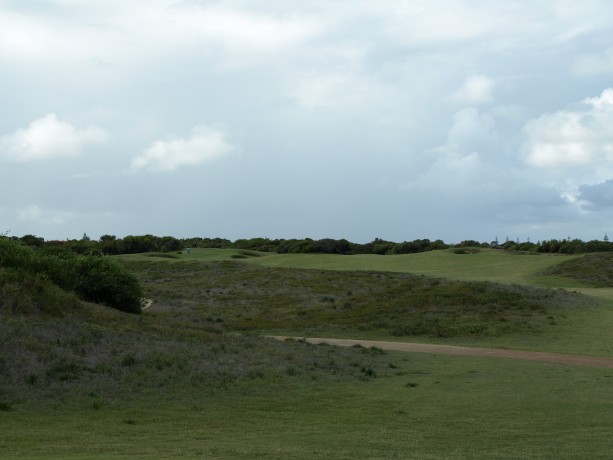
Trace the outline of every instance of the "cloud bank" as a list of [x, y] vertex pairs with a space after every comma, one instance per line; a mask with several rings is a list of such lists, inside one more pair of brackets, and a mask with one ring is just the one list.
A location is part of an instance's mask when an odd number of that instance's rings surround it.
[[525, 160], [528, 165], [538, 168], [551, 175], [565, 175], [566, 181], [577, 184], [603, 181], [613, 176], [613, 89], [607, 88], [598, 96], [584, 99], [578, 107], [545, 114], [527, 124], [525, 128], [526, 140], [524, 146]]

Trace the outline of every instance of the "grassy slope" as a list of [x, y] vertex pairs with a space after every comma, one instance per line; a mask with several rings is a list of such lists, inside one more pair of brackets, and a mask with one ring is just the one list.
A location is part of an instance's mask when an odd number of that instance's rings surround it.
[[[184, 315], [193, 324], [215, 324], [223, 330], [262, 331], [270, 333], [297, 335], [431, 341], [435, 338], [461, 343], [478, 339], [505, 340], [555, 334], [569, 325], [576, 325], [567, 317], [591, 306], [590, 299], [560, 291], [540, 290], [532, 287], [506, 286], [480, 282], [457, 282], [399, 273], [331, 271], [262, 267], [234, 261], [173, 263], [134, 260], [127, 265], [139, 274], [148, 296], [156, 300], [154, 311], [164, 316]], [[539, 345], [521, 343], [520, 347], [542, 348], [542, 341]]]
[[[364, 354], [360, 349], [343, 351], [293, 344], [275, 345], [254, 337], [235, 339], [218, 333], [227, 320], [197, 309], [185, 293], [189, 285], [177, 290], [161, 268], [153, 284], [176, 302], [158, 305], [140, 318], [94, 309], [91, 325], [82, 330], [74, 322], [46, 329], [52, 322], [34, 318], [8, 318], [24, 324], [10, 340], [1, 335], [4, 360], [0, 359], [0, 375], [13, 358], [14, 340], [24, 340], [35, 359], [29, 362], [39, 376], [37, 381], [0, 386], [0, 458], [112, 458], [177, 456], [215, 458], [578, 458], [609, 458], [612, 449], [613, 403], [610, 391], [613, 371], [483, 358], [466, 358], [411, 354]], [[396, 271], [406, 271], [411, 266], [456, 279], [495, 278], [531, 283], [539, 265], [553, 263], [553, 258], [525, 259], [533, 256], [506, 256], [502, 261], [487, 252], [473, 255], [431, 254], [398, 257], [395, 262], [378, 256], [370, 267], [361, 255], [356, 263], [362, 270], [391, 270], [378, 264], [396, 264]], [[492, 339], [497, 345], [609, 355], [613, 354], [610, 307], [603, 306], [569, 311], [565, 320], [537, 335], [523, 334]], [[304, 263], [312, 256], [269, 256], [243, 260], [258, 264]], [[62, 380], [62, 371], [75, 372], [74, 366], [59, 366], [63, 353], [87, 368], [77, 368], [88, 380]], [[337, 271], [354, 258], [313, 256], [309, 263], [332, 263]], [[190, 258], [227, 260], [232, 253], [211, 250], [191, 253]], [[229, 382], [220, 371], [228, 361], [236, 368]], [[217, 285], [219, 299], [232, 300], [232, 293]], [[92, 351], [112, 371], [87, 360]], [[453, 257], [471, 265], [467, 268], [449, 266]], [[443, 270], [427, 257], [431, 255], [447, 261]], [[181, 259], [164, 259], [174, 265]], [[201, 367], [212, 362], [221, 367]], [[100, 319], [107, 325], [100, 332]], [[469, 339], [472, 344], [488, 343]]]
[[[281, 255], [260, 253], [260, 257], [250, 257], [239, 260], [260, 266], [290, 268], [328, 269], [338, 271], [350, 270], [408, 272], [462, 280], [481, 280], [495, 282], [525, 284], [534, 286], [559, 287], [588, 294], [594, 299], [591, 308], [575, 309], [564, 312], [565, 318], [555, 314], [555, 327], [547, 327], [537, 334], [531, 333], [508, 334], [497, 337], [457, 337], [446, 341], [464, 345], [487, 346], [579, 353], [607, 356], [613, 355], [613, 337], [609, 332], [613, 327], [613, 288], [593, 288], [587, 283], [558, 274], [543, 274], [565, 261], [580, 260], [582, 256], [544, 255], [529, 255], [508, 253], [496, 250], [483, 249], [475, 254], [456, 254], [451, 250], [437, 251], [410, 255], [388, 256], [365, 255], [345, 256], [314, 254], [297, 254]], [[230, 260], [241, 251], [212, 249], [194, 249], [191, 254], [178, 254], [179, 260], [199, 260], [203, 261]], [[353, 334], [336, 330], [335, 334], [346, 337], [400, 339], [377, 331], [362, 331]], [[440, 341], [440, 339], [413, 337], [399, 340], [428, 341]], [[288, 328], [277, 332], [292, 335], [297, 331]]]

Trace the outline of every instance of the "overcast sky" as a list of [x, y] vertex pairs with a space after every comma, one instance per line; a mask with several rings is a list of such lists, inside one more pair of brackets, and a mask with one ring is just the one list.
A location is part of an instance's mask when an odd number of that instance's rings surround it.
[[178, 236], [300, 238], [344, 238], [360, 243], [380, 238], [398, 241], [426, 238], [457, 242], [464, 240], [580, 238], [599, 239], [613, 232], [613, 5], [610, 0], [308, 0], [181, 1], [159, 0], [0, 0], [0, 233], [59, 239], [147, 233]]

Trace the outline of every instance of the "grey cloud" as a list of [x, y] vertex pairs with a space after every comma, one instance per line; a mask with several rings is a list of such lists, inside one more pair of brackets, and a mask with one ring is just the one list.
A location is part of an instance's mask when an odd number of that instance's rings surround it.
[[581, 200], [586, 208], [592, 210], [598, 210], [608, 208], [613, 208], [613, 179], [601, 183], [590, 185], [583, 185], [579, 187], [578, 199]]

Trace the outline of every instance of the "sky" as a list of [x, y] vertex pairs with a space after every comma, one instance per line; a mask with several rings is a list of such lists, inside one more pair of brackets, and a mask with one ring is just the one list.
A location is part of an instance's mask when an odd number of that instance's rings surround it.
[[129, 0], [0, 0], [0, 234], [40, 236], [49, 239], [155, 234], [180, 237], [267, 238], [345, 238], [351, 241], [437, 239], [451, 243], [466, 240], [601, 239], [613, 230], [613, 3], [608, 0], [306, 0]]

